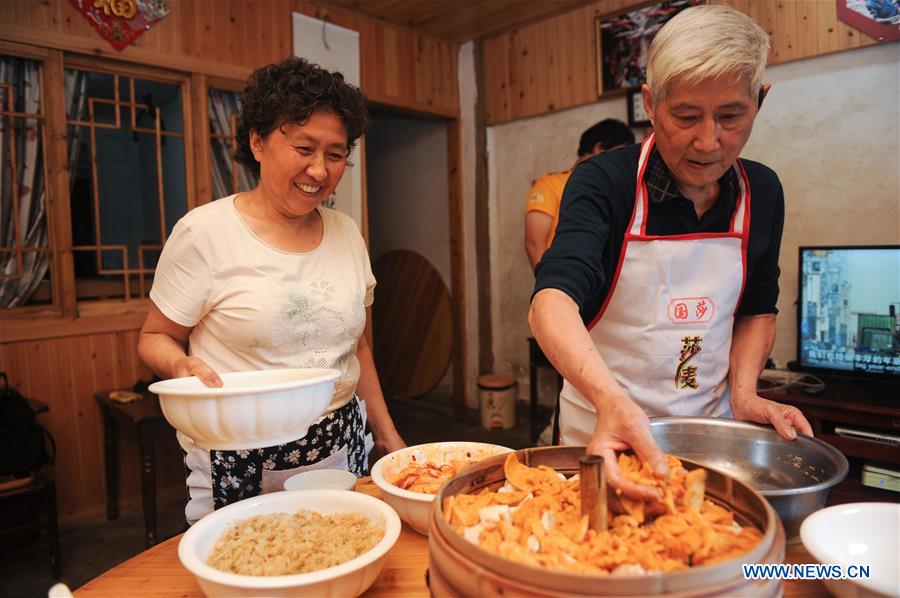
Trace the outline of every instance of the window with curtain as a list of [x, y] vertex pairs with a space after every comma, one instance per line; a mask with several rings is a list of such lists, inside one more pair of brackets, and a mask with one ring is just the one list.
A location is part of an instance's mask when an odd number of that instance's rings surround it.
[[148, 295], [156, 262], [169, 232], [188, 207], [187, 194], [184, 119], [181, 84], [138, 78], [125, 73], [66, 69], [68, 143], [71, 184], [70, 203], [77, 300], [142, 298]]
[[[45, 126], [42, 103], [41, 64], [37, 61], [8, 56], [0, 56], [0, 240], [0, 308], [13, 308], [29, 303], [43, 283], [49, 290], [52, 253], [50, 246], [46, 196], [45, 192], [46, 166], [44, 158]], [[45, 296], [35, 298], [34, 303], [49, 303], [53, 300], [48, 291]]]
[[242, 191], [247, 191], [255, 188], [258, 182], [257, 176], [245, 166], [237, 163], [233, 158], [236, 147], [236, 119], [240, 109], [240, 97], [238, 93], [212, 88], [208, 91], [208, 104], [211, 152], [210, 156], [213, 197], [217, 199]]

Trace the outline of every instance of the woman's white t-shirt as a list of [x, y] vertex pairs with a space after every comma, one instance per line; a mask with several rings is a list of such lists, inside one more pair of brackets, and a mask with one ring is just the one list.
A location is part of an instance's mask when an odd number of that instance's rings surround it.
[[[251, 230], [237, 211], [233, 195], [190, 210], [175, 226], [165, 245], [157, 265], [150, 298], [167, 318], [191, 329], [188, 353], [201, 359], [219, 373], [291, 367], [335, 368], [341, 372], [328, 413], [345, 405], [352, 399], [360, 374], [356, 348], [366, 322], [365, 308], [372, 304], [375, 283], [366, 247], [354, 220], [333, 209], [319, 207], [324, 231], [320, 245], [309, 252], [297, 253], [281, 250], [266, 243]], [[191, 481], [195, 473], [208, 473], [209, 457], [198, 453], [190, 440], [179, 433], [179, 441], [187, 453], [192, 474], [187, 481], [193, 498], [196, 485], [209, 487], [207, 479]]]

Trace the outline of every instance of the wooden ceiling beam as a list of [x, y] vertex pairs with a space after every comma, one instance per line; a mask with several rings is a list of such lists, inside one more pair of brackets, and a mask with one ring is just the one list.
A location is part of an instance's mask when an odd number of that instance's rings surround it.
[[460, 0], [452, 2], [441, 0], [319, 0], [321, 4], [349, 11], [365, 17], [377, 19], [421, 33], [458, 43], [491, 36], [547, 19], [590, 4], [603, 4], [602, 0]]

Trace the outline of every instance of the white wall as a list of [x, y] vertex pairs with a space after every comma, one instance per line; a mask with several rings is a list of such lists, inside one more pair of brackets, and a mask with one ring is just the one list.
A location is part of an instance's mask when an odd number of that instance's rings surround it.
[[449, 290], [450, 273], [446, 122], [397, 116], [379, 116], [374, 118], [366, 137], [367, 200], [370, 236], [370, 249], [373, 261], [386, 252], [396, 249], [408, 249], [421, 254], [438, 270]]
[[[534, 281], [524, 248], [524, 207], [527, 193], [533, 181], [547, 172], [565, 170], [576, 161], [579, 137], [586, 128], [605, 118], [616, 118], [627, 122], [627, 109], [624, 98], [617, 97], [577, 108], [489, 127], [487, 132], [491, 255], [491, 284], [493, 345], [496, 372], [513, 374], [519, 380], [518, 393], [520, 398], [528, 397], [528, 347], [526, 339], [531, 335], [526, 319]], [[542, 399], [548, 398], [542, 386], [540, 395]]]
[[[384, 253], [397, 249], [409, 249], [425, 257], [440, 274], [446, 287], [450, 291], [449, 206], [447, 167], [447, 126], [444, 121], [413, 118], [401, 116], [378, 116], [373, 118], [372, 125], [366, 135], [366, 160], [367, 198], [371, 254], [373, 263]], [[452, 364], [438, 385], [443, 390], [448, 390], [452, 384]]]
[[[797, 287], [797, 247], [801, 245], [900, 243], [900, 72], [900, 44], [890, 44], [773, 66], [765, 79], [774, 83], [743, 156], [766, 163], [778, 172], [786, 193], [786, 223], [780, 262], [782, 270], [777, 339], [773, 356], [781, 366], [796, 356], [796, 317], [793, 305]], [[606, 116], [626, 120], [625, 98], [614, 98], [577, 108], [490, 127], [488, 131], [492, 277], [492, 324], [497, 370], [515, 374], [519, 380], [519, 396], [527, 396], [527, 312], [534, 281], [523, 248], [523, 205], [531, 181], [542, 174], [568, 167], [575, 158], [578, 136], [583, 129]]]

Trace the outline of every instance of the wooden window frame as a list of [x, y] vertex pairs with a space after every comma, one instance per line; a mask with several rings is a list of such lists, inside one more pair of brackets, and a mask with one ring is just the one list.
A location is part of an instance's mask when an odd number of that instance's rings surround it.
[[[44, 155], [47, 173], [45, 198], [51, 256], [51, 277], [52, 303], [48, 305], [26, 306], [0, 310], [0, 325], [2, 342], [10, 342], [137, 329], [142, 324], [150, 305], [149, 298], [77, 301], [72, 242], [67, 140], [68, 132], [66, 108], [63, 92], [65, 69], [72, 68], [180, 85], [184, 136], [186, 209], [190, 210], [203, 202], [198, 200], [199, 176], [195, 175], [196, 150], [199, 143], [209, 144], [208, 132], [204, 135], [197, 126], [198, 116], [196, 107], [194, 76], [173, 70], [156, 68], [115, 60], [87, 56], [13, 42], [0, 41], [0, 54], [39, 61], [41, 66]], [[207, 151], [206, 173], [209, 168]]]
[[207, 203], [219, 198], [213, 197], [211, 163], [211, 131], [209, 123], [209, 115], [208, 92], [210, 88], [219, 89], [241, 94], [246, 86], [246, 81], [194, 73], [191, 77], [192, 96], [193, 100], [192, 107], [195, 123], [194, 148], [196, 180], [196, 197], [199, 204]]

